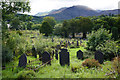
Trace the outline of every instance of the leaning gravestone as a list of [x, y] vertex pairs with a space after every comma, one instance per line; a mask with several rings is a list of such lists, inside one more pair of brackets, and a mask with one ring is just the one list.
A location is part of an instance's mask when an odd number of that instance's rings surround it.
[[21, 55], [21, 57], [19, 58], [19, 62], [18, 66], [20, 67], [24, 67], [25, 69], [27, 62], [27, 58], [26, 54], [25, 54]]
[[67, 52], [67, 49], [61, 49], [61, 52], [59, 52], [60, 58], [60, 65], [63, 66], [66, 64], [69, 66], [70, 64], [69, 56], [69, 52]]
[[37, 54], [34, 46], [33, 45], [32, 52], [32, 57], [33, 55], [36, 59], [37, 58]]
[[104, 56], [102, 52], [100, 51], [96, 51], [95, 54], [95, 59], [98, 60], [99, 63], [102, 64], [104, 60]]
[[58, 50], [55, 50], [55, 57], [57, 61], [58, 59]]
[[51, 58], [50, 60], [50, 54], [48, 52], [44, 52], [42, 55], [42, 64], [48, 63], [47, 64], [51, 65], [51, 60], [50, 62]]
[[80, 49], [78, 52], [77, 50], [77, 58], [79, 59], [83, 59], [83, 53]]

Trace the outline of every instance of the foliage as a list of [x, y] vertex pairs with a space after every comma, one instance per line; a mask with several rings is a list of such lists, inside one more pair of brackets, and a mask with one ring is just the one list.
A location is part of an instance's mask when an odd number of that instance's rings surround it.
[[62, 24], [57, 24], [56, 23], [55, 28], [53, 32], [55, 35], [60, 36], [62, 35]]
[[120, 56], [116, 57], [115, 57], [112, 63], [112, 65], [115, 71], [120, 75]]
[[3, 64], [11, 61], [13, 57], [13, 54], [10, 48], [4, 45], [2, 45], [2, 62]]
[[48, 16], [43, 18], [43, 22], [48, 22], [52, 27], [53, 29], [54, 27], [56, 23], [56, 22], [54, 18], [55, 17]]
[[112, 38], [115, 40], [119, 39], [118, 38], [118, 28], [117, 27], [113, 27], [111, 31], [112, 31]]
[[40, 33], [44, 33], [46, 37], [47, 36], [51, 34], [53, 30], [51, 26], [48, 22], [43, 22], [41, 28], [40, 29]]
[[113, 60], [111, 59], [115, 57], [118, 50], [118, 48], [116, 42], [110, 40], [106, 40], [108, 41], [105, 41], [105, 43], [97, 45], [96, 50], [98, 50], [102, 51], [102, 52], [104, 55], [105, 60]]
[[106, 43], [105, 42], [106, 40], [110, 40], [112, 35], [113, 34], [108, 33], [110, 32], [106, 30], [107, 29], [101, 28], [96, 31], [92, 31], [92, 33], [88, 35], [87, 49], [92, 50], [92, 51], [96, 50], [96, 47], [100, 44]]
[[35, 76], [35, 72], [31, 70], [27, 71], [22, 71], [18, 73], [17, 78], [17, 79], [21, 79], [34, 78]]
[[36, 24], [32, 25], [32, 30], [39, 30], [41, 26], [41, 24]]
[[95, 67], [101, 67], [101, 66], [97, 60], [93, 59], [86, 59], [82, 64], [82, 66], [90, 68]]

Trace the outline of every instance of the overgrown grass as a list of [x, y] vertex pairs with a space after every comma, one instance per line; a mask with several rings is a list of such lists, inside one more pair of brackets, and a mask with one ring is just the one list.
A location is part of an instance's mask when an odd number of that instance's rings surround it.
[[[81, 65], [84, 60], [78, 60], [76, 56], [76, 53], [79, 49], [83, 51], [84, 53], [85, 49], [82, 47], [78, 48], [70, 49], [68, 50], [70, 54], [70, 66], [60, 66], [59, 61], [60, 60], [57, 60], [54, 58], [51, 63], [52, 64], [51, 66], [49, 65], [43, 66], [45, 67], [40, 67], [38, 72], [35, 72], [35, 77], [38, 78], [107, 78], [111, 77], [111, 76], [107, 76], [104, 74], [109, 73], [109, 70], [107, 70], [112, 68], [112, 63], [109, 61], [104, 62], [104, 64], [102, 64], [102, 68], [90, 68], [84, 67]], [[12, 73], [12, 68], [6, 68], [6, 69], [2, 71], [2, 74], [3, 78], [17, 78], [18, 73], [21, 71], [25, 71], [27, 69], [21, 69], [15, 68]], [[6, 67], [12, 66], [14, 62], [14, 66], [17, 66], [18, 64], [18, 60], [11, 62], [7, 64], [6, 63]], [[72, 66], [77, 66], [80, 68], [76, 71], [78, 72], [72, 72], [71, 69]], [[30, 56], [27, 56], [27, 59], [30, 60], [34, 60], [36, 59]], [[116, 73], [113, 77], [112, 75], [112, 78], [115, 77], [116, 77], [117, 74]], [[35, 62], [39, 62], [41, 63], [39, 60]]]

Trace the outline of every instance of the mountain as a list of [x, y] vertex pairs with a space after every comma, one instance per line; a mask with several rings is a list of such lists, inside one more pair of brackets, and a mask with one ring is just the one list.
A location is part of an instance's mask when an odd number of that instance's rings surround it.
[[74, 5], [76, 6], [68, 7], [64, 7], [57, 10], [53, 10], [47, 13], [48, 14], [40, 17], [50, 16], [55, 17], [56, 20], [65, 20], [70, 19], [81, 16], [87, 17], [88, 16], [98, 16], [104, 14], [105, 15], [109, 15], [109, 13], [117, 15], [115, 14], [118, 14], [118, 9], [112, 10], [94, 10], [86, 6], [78, 5]]
[[49, 12], [40, 12], [34, 15], [35, 16], [45, 16], [49, 14]]

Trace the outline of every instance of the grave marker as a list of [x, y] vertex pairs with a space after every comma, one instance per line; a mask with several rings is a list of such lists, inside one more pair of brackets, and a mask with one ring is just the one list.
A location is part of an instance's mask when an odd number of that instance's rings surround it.
[[67, 49], [61, 49], [61, 52], [59, 52], [60, 58], [60, 65], [63, 66], [66, 64], [69, 66], [70, 64], [69, 56], [69, 52], [67, 52]]
[[95, 54], [95, 59], [98, 60], [99, 63], [102, 64], [104, 60], [104, 56], [102, 52], [100, 51], [96, 51]]
[[19, 62], [18, 66], [20, 67], [24, 67], [25, 69], [27, 62], [27, 58], [26, 54], [25, 54], [21, 55], [21, 57], [19, 58]]
[[79, 59], [83, 59], [83, 53], [80, 49], [78, 52], [77, 50], [77, 58]]
[[44, 52], [42, 55], [42, 64], [48, 63], [47, 64], [51, 65], [51, 60], [50, 62], [51, 58], [50, 60], [50, 54], [48, 52]]

